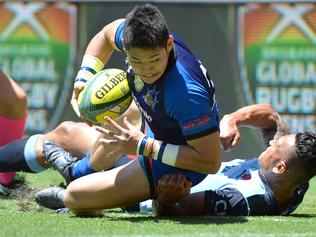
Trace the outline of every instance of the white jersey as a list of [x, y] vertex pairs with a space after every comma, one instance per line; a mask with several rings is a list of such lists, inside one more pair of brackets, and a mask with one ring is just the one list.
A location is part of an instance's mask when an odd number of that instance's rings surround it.
[[296, 190], [293, 200], [287, 211], [283, 213], [279, 213], [277, 203], [275, 199], [274, 194], [267, 182], [265, 178], [260, 171], [257, 158], [252, 158], [254, 159], [242, 160], [238, 159], [227, 162], [223, 162], [217, 174], [209, 175], [200, 183], [191, 189], [191, 192], [201, 192], [205, 191], [205, 206], [204, 214], [215, 215], [267, 215], [288, 214], [295, 210], [298, 205], [302, 200], [304, 195], [308, 188], [308, 184], [300, 187]]
[[[279, 213], [277, 204], [273, 192], [260, 171], [257, 158], [254, 158], [245, 160], [237, 159], [227, 162], [223, 162], [219, 170], [216, 174], [209, 175], [199, 184], [191, 188], [191, 193], [198, 192], [205, 192], [204, 215], [241, 215], [245, 216], [252, 215], [271, 215], [288, 214], [294, 211], [301, 202], [302, 202], [304, 195], [308, 188], [308, 183], [297, 188], [294, 195], [292, 203], [284, 213]], [[140, 204], [140, 210], [144, 212], [151, 210], [151, 202], [144, 202]]]

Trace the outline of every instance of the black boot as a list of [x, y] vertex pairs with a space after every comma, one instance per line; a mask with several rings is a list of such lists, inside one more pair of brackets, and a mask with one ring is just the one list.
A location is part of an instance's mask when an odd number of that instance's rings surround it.
[[77, 158], [72, 156], [72, 155], [56, 144], [51, 141], [46, 140], [43, 145], [43, 149], [47, 162], [63, 176], [67, 183], [70, 183], [73, 179], [71, 174], [72, 170], [72, 168], [77, 160]]

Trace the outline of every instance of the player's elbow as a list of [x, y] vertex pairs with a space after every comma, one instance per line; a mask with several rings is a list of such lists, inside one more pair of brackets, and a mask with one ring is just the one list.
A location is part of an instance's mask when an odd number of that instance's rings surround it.
[[196, 171], [200, 173], [209, 174], [215, 174], [219, 170], [221, 163], [221, 154], [220, 152], [218, 153], [214, 153], [205, 157], [205, 155], [199, 164], [198, 168]]
[[213, 147], [212, 151], [207, 153], [207, 154], [204, 158], [204, 162], [205, 172], [203, 173], [210, 174], [215, 174], [219, 170], [221, 163], [222, 160], [221, 151], [219, 146], [215, 146], [217, 147]]
[[219, 157], [212, 157], [213, 159], [205, 164], [204, 168], [204, 172], [203, 173], [209, 174], [213, 174], [217, 173], [220, 167], [221, 163], [221, 158]]
[[18, 119], [24, 117], [26, 113], [27, 109], [27, 94], [21, 89], [17, 89], [16, 92], [17, 93], [4, 103], [3, 102], [3, 106], [6, 110], [6, 113], [7, 117], [14, 118]]

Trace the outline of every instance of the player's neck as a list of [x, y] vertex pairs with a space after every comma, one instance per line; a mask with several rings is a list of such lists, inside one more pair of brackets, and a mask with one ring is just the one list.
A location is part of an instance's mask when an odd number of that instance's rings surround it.
[[272, 173], [268, 174], [264, 174], [269, 185], [273, 192], [278, 205], [278, 208], [280, 213], [287, 209], [292, 200], [294, 191], [296, 187], [296, 185], [293, 180], [291, 180], [287, 177], [284, 175], [280, 175]]

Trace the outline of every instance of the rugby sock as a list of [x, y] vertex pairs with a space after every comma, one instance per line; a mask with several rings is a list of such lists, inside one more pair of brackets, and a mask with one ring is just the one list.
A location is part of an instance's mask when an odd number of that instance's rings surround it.
[[0, 148], [0, 172], [4, 172], [21, 171], [32, 173], [37, 173], [46, 169], [40, 165], [37, 161], [35, 149], [37, 139], [41, 135], [33, 135], [33, 136], [14, 141]]
[[96, 172], [96, 171], [92, 169], [89, 163], [90, 156], [90, 152], [88, 152], [86, 156], [82, 159], [76, 162], [72, 169], [72, 173], [71, 174], [73, 179], [76, 179], [83, 176]]
[[[92, 169], [89, 163], [90, 156], [90, 152], [88, 152], [86, 156], [82, 159], [76, 162], [73, 168], [72, 169], [72, 174], [71, 174], [73, 179], [76, 179], [83, 176], [96, 172], [94, 169]], [[124, 155], [120, 157], [116, 162], [110, 169], [111, 169], [124, 165], [128, 163], [133, 159], [126, 155]]]

